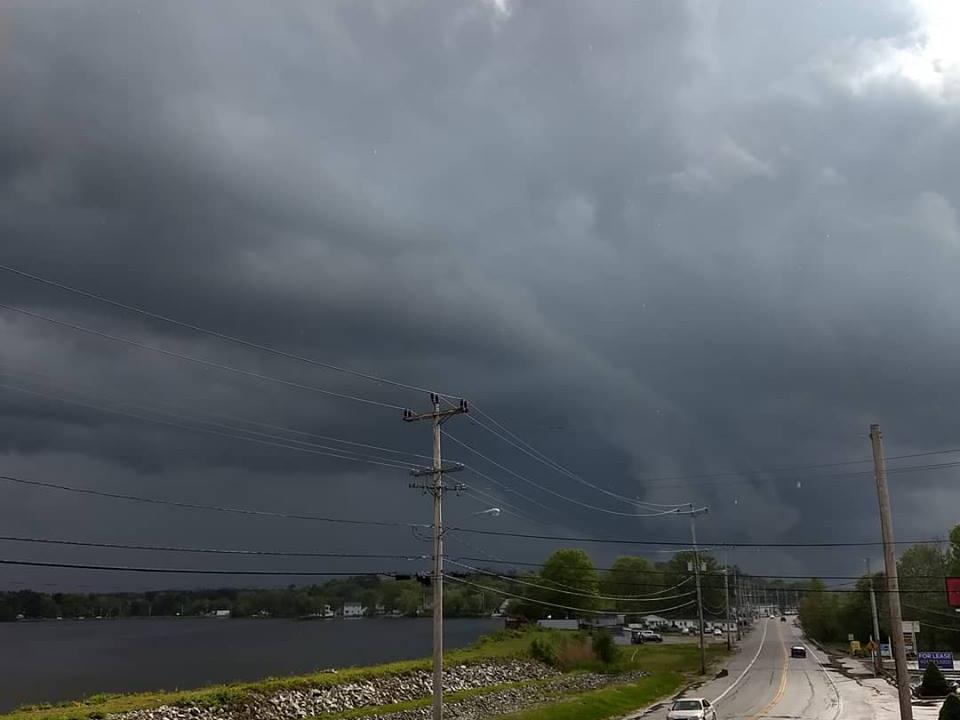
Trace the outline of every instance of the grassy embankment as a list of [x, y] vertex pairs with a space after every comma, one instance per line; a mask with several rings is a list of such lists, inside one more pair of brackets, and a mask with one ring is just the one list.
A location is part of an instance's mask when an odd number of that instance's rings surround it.
[[[615, 674], [642, 669], [650, 674], [638, 682], [569, 696], [553, 704], [510, 716], [511, 720], [552, 720], [606, 718], [633, 710], [679, 689], [695, 670], [698, 656], [694, 645], [666, 645], [618, 648], [616, 659], [607, 666], [590, 657], [573, 657], [564, 663], [562, 669], [569, 672], [589, 670]], [[240, 704], [253, 694], [267, 694], [290, 689], [336, 685], [354, 681], [429, 669], [431, 661], [423, 659], [296, 676], [217, 686], [185, 691], [162, 691], [121, 695], [100, 694], [75, 702], [26, 707], [1, 716], [0, 720], [96, 720], [110, 714], [169, 705], [218, 706]], [[525, 633], [505, 633], [483, 640], [472, 647], [446, 653], [446, 664], [472, 663], [500, 658], [529, 658], [532, 638], [541, 638], [561, 649], [571, 643], [563, 633], [530, 631]], [[416, 708], [430, 704], [429, 697], [393, 705], [362, 708], [342, 713], [325, 715], [325, 719], [347, 720], [390, 711]], [[515, 686], [535, 683], [543, 681], [524, 681], [447, 694], [448, 702]], [[722, 650], [710, 648], [711, 658], [723, 655]]]

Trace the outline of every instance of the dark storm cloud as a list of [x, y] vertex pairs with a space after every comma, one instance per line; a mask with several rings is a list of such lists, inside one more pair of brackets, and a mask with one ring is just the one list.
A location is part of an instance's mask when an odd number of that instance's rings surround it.
[[[957, 141], [957, 59], [942, 40], [954, 19], [923, 3], [792, 4], [491, 2], [286, 4], [5, 4], [0, 83], [0, 261], [171, 316], [313, 357], [464, 395], [565, 465], [600, 485], [657, 502], [697, 501], [713, 508], [702, 534], [728, 540], [868, 539], [877, 536], [869, 476], [817, 480], [802, 472], [774, 482], [749, 470], [869, 457], [867, 425], [883, 421], [894, 453], [956, 445], [956, 272], [960, 249], [955, 170], [946, 160]], [[425, 505], [399, 471], [196, 432], [4, 390], [0, 429], [11, 473], [160, 496], [283, 508], [316, 507], [342, 516], [423, 520]], [[3, 382], [96, 405], [173, 403], [177, 415], [227, 415], [416, 452], [428, 452], [427, 428], [402, 424], [395, 410], [360, 406], [179, 361], [5, 312], [0, 319]], [[412, 535], [245, 523], [51, 494], [3, 487], [0, 520], [17, 532], [68, 536], [229, 545], [421, 548]], [[257, 353], [4, 274], [0, 301], [163, 348], [324, 388], [422, 408], [427, 398]], [[559, 500], [447, 443], [446, 450], [554, 509], [553, 513], [478, 480], [541, 524], [504, 515], [497, 528], [682, 539], [685, 523], [606, 516]], [[957, 519], [948, 510], [923, 511], [926, 496], [950, 508], [952, 470], [898, 476], [894, 490], [901, 537], [940, 534]], [[615, 508], [609, 499], [539, 465], [459, 418], [450, 431], [525, 476], [583, 502]], [[737, 559], [756, 570], [857, 570], [859, 558], [765, 551]], [[473, 538], [487, 550], [518, 559], [538, 559], [551, 546]], [[451, 500], [451, 516], [464, 522], [487, 501]], [[644, 478], [731, 471], [740, 477], [644, 482]], [[602, 561], [624, 548], [596, 549]]]

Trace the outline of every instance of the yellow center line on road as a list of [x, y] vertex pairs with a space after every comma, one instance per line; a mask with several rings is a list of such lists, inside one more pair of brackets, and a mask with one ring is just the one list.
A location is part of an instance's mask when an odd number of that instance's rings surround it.
[[761, 710], [757, 713], [749, 718], [749, 720], [754, 720], [765, 717], [782, 698], [786, 688], [788, 679], [789, 661], [786, 646], [783, 640], [783, 637], [777, 624], [777, 633], [781, 643], [781, 647], [783, 654], [783, 668], [779, 687], [777, 692], [773, 699]]

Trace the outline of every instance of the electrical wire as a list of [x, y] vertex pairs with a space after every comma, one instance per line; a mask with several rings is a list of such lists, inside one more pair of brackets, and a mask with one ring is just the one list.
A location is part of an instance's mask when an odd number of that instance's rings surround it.
[[567, 502], [595, 511], [612, 515], [635, 518], [660, 517], [666, 515], [682, 514], [678, 507], [672, 510], [650, 513], [624, 512], [601, 507], [580, 501], [557, 492], [526, 477], [501, 464], [453, 436], [448, 432], [445, 436], [458, 445], [473, 453], [499, 469], [543, 491]]
[[393, 577], [401, 573], [387, 572], [372, 572], [368, 571], [356, 572], [332, 571], [283, 571], [249, 570], [200, 569], [192, 568], [167, 568], [132, 566], [116, 566], [92, 564], [30, 561], [22, 560], [0, 559], [0, 565], [7, 565], [37, 567], [137, 573], [166, 574], [191, 574], [245, 576], [348, 576], [352, 577], [367, 576], [384, 576]]
[[[223, 340], [235, 343], [256, 350], [367, 380], [408, 390], [428, 393], [433, 392], [428, 389], [378, 376], [373, 374], [352, 369], [285, 351], [190, 323], [157, 313], [95, 293], [78, 288], [0, 263], [0, 270], [52, 287], [117, 307], [124, 310]], [[444, 397], [456, 397], [448, 394], [436, 393]]]
[[[549, 607], [571, 611], [599, 615], [619, 614], [617, 610], [596, 610], [551, 603], [497, 589], [482, 585], [448, 574], [444, 574], [445, 579], [506, 597]], [[689, 602], [669, 608], [659, 609], [649, 611], [655, 614], [668, 612], [693, 605], [696, 601]]]
[[204, 367], [225, 371], [260, 380], [271, 382], [298, 389], [316, 393], [326, 396], [394, 410], [405, 410], [402, 406], [340, 392], [333, 391], [248, 370], [227, 365], [162, 348], [54, 318], [46, 315], [0, 302], [0, 308], [59, 326], [131, 346], [200, 365]]
[[[694, 547], [694, 543], [687, 541], [659, 540], [640, 540], [628, 538], [596, 538], [576, 536], [546, 535], [477, 529], [457, 528], [459, 531], [482, 535], [558, 541], [625, 545]], [[801, 543], [771, 542], [725, 542], [709, 541], [709, 545], [719, 548], [825, 548], [882, 546], [882, 541]], [[933, 540], [896, 541], [896, 545], [942, 544], [943, 540], [935, 539]]]
[[4, 481], [24, 485], [134, 502], [242, 515], [349, 525], [360, 526], [417, 528], [430, 529], [432, 525], [427, 524], [335, 518], [325, 516], [298, 514], [195, 503], [159, 499], [129, 494], [110, 492], [27, 479], [6, 475], [0, 475], [0, 481]]
[[[6, 475], [0, 475], [0, 480], [25, 485], [131, 501], [194, 509], [258, 516], [370, 526], [431, 528], [430, 524], [331, 518], [322, 516], [303, 515], [166, 500], [126, 494], [106, 492], [54, 483], [32, 480]], [[625, 538], [594, 538], [578, 536], [544, 535], [448, 526], [445, 530], [480, 535], [530, 539], [553, 540], [588, 543], [651, 546], [669, 545], [683, 547], [692, 547], [694, 543], [671, 540], [641, 540]], [[884, 543], [877, 541], [857, 542], [805, 543], [778, 543], [710, 542], [711, 545], [722, 548], [823, 548], [880, 546]], [[927, 540], [895, 541], [897, 545], [943, 544], [943, 539]]]
[[498, 422], [474, 405], [471, 409], [483, 416], [520, 442], [515, 442], [509, 437], [504, 435], [489, 427], [475, 418], [468, 417], [468, 421], [494, 435], [508, 444], [550, 468], [573, 480], [615, 499], [633, 505], [642, 505], [647, 506], [651, 509], [660, 508], [679, 508], [687, 504], [666, 504], [650, 503], [611, 491], [585, 479], [552, 460], [522, 440]]
[[175, 553], [232, 555], [247, 556], [265, 556], [288, 557], [402, 560], [408, 561], [430, 559], [427, 555], [373, 554], [365, 553], [337, 553], [306, 551], [290, 551], [247, 549], [233, 549], [122, 543], [102, 542], [19, 536], [0, 536], [0, 541], [65, 546]]
[[[204, 415], [228, 422], [246, 424], [268, 429], [350, 446], [398, 455], [403, 455], [422, 460], [432, 460], [432, 455], [428, 455], [325, 435], [290, 427], [208, 410], [200, 410]], [[165, 414], [176, 417], [191, 413], [192, 409], [180, 404], [153, 399], [151, 404], [142, 402], [137, 403], [105, 397], [96, 392], [80, 392], [71, 389], [69, 392], [103, 402], [109, 402], [143, 411]], [[36, 377], [46, 384], [56, 386], [56, 379], [45, 373], [19, 368], [16, 373]], [[92, 384], [74, 381], [73, 384], [93, 388]], [[191, 418], [187, 418], [197, 422], [210, 422], [203, 418]], [[9, 375], [11, 371], [0, 368], [0, 374]], [[253, 432], [246, 428], [233, 428], [243, 432]], [[172, 413], [162, 407], [172, 408], [179, 413]]]
[[[106, 407], [86, 402], [64, 398], [56, 395], [0, 382], [0, 388], [38, 396], [64, 403], [115, 414], [186, 430], [232, 439], [252, 442], [257, 444], [302, 452], [403, 470], [409, 470], [411, 465], [403, 465], [392, 459], [363, 456], [344, 448], [331, 448], [313, 443], [285, 438], [280, 438], [255, 431], [234, 429], [239, 431], [279, 439], [285, 442], [277, 442], [239, 435], [209, 428], [189, 426], [184, 424]], [[202, 421], [210, 424], [226, 427], [221, 424]], [[334, 452], [323, 451], [319, 448], [326, 448]], [[349, 456], [343, 453], [354, 453]]]
[[581, 590], [575, 591], [542, 585], [519, 578], [505, 576], [483, 570], [467, 564], [447, 559], [450, 563], [467, 569], [476, 574], [485, 575], [512, 582], [518, 584], [543, 590], [581, 597], [616, 601], [651, 602], [689, 597], [695, 593], [693, 591], [677, 595], [664, 597], [630, 596], [611, 596], [598, 593], [586, 593]]

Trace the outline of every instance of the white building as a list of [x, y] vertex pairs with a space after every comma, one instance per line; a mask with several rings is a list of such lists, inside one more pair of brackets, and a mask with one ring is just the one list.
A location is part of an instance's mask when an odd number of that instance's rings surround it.
[[212, 615], [217, 618], [227, 618], [231, 617], [231, 610], [215, 610]]
[[649, 628], [663, 628], [668, 627], [672, 624], [670, 620], [657, 615], [646, 615], [641, 618], [642, 624]]
[[365, 610], [359, 602], [348, 602], [343, 605], [343, 617], [347, 618], [356, 617], [362, 617]]

